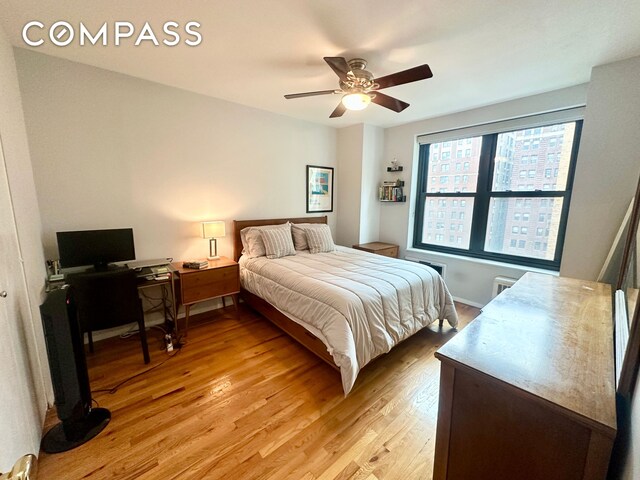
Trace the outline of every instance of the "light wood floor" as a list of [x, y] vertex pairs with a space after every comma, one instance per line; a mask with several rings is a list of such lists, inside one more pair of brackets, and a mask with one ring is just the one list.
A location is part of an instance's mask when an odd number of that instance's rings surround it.
[[[239, 321], [232, 307], [209, 314], [205, 323], [192, 322], [188, 342], [179, 354], [169, 359], [160, 349], [160, 333], [149, 332], [152, 364], [144, 366], [138, 338], [106, 340], [96, 344], [96, 353], [88, 356], [92, 390], [108, 388], [151, 366], [160, 365], [122, 386], [115, 394], [94, 393], [94, 399], [112, 412], [112, 420], [105, 430], [90, 442], [72, 451], [55, 455], [40, 453], [38, 480], [111, 479], [290, 479], [294, 480], [345, 479], [431, 479], [438, 398], [439, 364], [432, 353], [456, 333], [446, 325], [440, 332], [436, 324], [418, 333], [363, 369], [351, 394], [344, 399], [339, 374], [250, 309], [241, 304]], [[480, 312], [476, 308], [457, 304], [462, 328]], [[57, 422], [54, 410], [49, 412], [46, 428]]]

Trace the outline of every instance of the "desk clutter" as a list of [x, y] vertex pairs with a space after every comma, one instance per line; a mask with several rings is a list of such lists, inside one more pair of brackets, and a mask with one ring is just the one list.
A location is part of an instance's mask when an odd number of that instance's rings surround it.
[[208, 260], [206, 259], [199, 259], [197, 260], [192, 260], [184, 261], [182, 265], [184, 267], [183, 268], [200, 270], [198, 269], [204, 269], [208, 268], [209, 264]]

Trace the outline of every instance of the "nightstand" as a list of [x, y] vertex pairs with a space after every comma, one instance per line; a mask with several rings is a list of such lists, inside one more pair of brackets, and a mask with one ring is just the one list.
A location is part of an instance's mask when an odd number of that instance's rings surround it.
[[222, 298], [224, 307], [224, 296], [231, 296], [238, 313], [238, 295], [240, 291], [239, 266], [237, 262], [225, 257], [221, 257], [217, 260], [209, 260], [208, 267], [197, 270], [182, 267], [182, 262], [173, 263], [172, 266], [175, 270], [175, 279], [176, 283], [175, 290], [177, 298], [176, 319], [176, 331], [177, 329], [177, 315], [180, 305], [185, 305], [185, 337], [188, 332], [190, 310], [191, 306], [197, 303], [217, 298]]
[[398, 245], [380, 242], [372, 242], [363, 244], [353, 245], [353, 248], [356, 249], [393, 258], [398, 258], [399, 251], [399, 247]]

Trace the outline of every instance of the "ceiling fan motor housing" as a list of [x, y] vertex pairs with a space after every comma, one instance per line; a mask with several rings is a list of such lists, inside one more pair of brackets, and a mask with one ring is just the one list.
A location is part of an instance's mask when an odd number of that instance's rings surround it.
[[367, 61], [361, 58], [354, 58], [347, 62], [350, 68], [349, 76], [350, 80], [348, 81], [339, 81], [340, 88], [344, 91], [357, 92], [366, 92], [375, 88], [374, 77], [372, 73], [366, 70]]

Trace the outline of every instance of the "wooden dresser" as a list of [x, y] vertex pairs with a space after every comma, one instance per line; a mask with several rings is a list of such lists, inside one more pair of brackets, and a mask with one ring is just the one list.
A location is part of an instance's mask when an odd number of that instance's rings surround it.
[[190, 311], [191, 306], [197, 303], [216, 298], [221, 298], [225, 307], [224, 296], [231, 296], [237, 311], [238, 307], [238, 295], [240, 291], [239, 268], [238, 263], [228, 258], [222, 256], [214, 260], [209, 260], [206, 268], [198, 270], [184, 268], [181, 261], [172, 264], [175, 274], [176, 287], [175, 288], [177, 304], [176, 313], [176, 330], [177, 328], [177, 315], [180, 304], [185, 306], [185, 324], [184, 335], [188, 334]]
[[381, 242], [372, 242], [363, 244], [353, 245], [353, 248], [364, 251], [394, 258], [398, 258], [399, 251], [399, 247], [398, 245]]
[[503, 292], [485, 307], [480, 316], [435, 353], [441, 364], [440, 395], [433, 480], [506, 480], [605, 479], [616, 430], [616, 421], [611, 294], [610, 285], [539, 274], [527, 273], [511, 288]]

